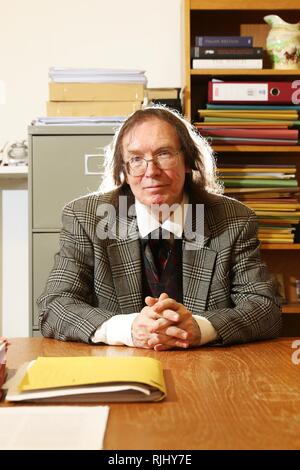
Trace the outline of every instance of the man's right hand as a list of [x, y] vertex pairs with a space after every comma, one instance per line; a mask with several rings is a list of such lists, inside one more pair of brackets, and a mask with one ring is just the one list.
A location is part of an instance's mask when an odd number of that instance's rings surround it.
[[[132, 338], [134, 346], [141, 348], [151, 349], [152, 347], [148, 345], [148, 341], [151, 337], [153, 328], [155, 328], [157, 320], [162, 318], [159, 314], [155, 313], [152, 307], [158, 300], [162, 300], [168, 298], [168, 295], [164, 293], [160, 295], [159, 299], [157, 299], [150, 297], [146, 298], [147, 302], [147, 306], [144, 307], [134, 320], [132, 324]], [[168, 320], [164, 319], [167, 327], [170, 323]]]
[[[140, 348], [153, 349], [153, 345], [150, 340], [155, 341], [157, 335], [156, 331], [158, 326], [160, 331], [160, 336], [162, 339], [162, 331], [171, 326], [178, 321], [178, 316], [176, 312], [169, 312], [169, 319], [163, 317], [154, 311], [152, 307], [159, 301], [168, 299], [168, 295], [166, 293], [162, 293], [159, 298], [147, 297], [146, 302], [147, 306], [142, 309], [133, 322], [132, 327], [132, 338], [134, 346]], [[163, 350], [172, 349], [178, 347], [188, 347], [182, 335], [184, 332], [176, 328], [179, 333], [176, 332], [172, 338], [168, 335], [164, 335], [163, 346]], [[155, 342], [156, 348], [162, 345]], [[174, 318], [171, 318], [173, 314]]]

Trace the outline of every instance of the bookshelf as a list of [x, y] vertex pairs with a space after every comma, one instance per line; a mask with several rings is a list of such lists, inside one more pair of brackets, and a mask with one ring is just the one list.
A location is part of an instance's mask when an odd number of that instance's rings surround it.
[[[273, 70], [268, 57], [265, 51], [263, 60], [264, 68], [260, 70], [242, 69], [207, 69], [195, 70], [191, 69], [191, 48], [195, 43], [195, 36], [237, 36], [245, 34], [243, 28], [247, 28], [250, 32], [245, 35], [251, 35], [251, 29], [268, 27], [262, 18], [269, 14], [276, 14], [289, 23], [297, 23], [300, 19], [300, 5], [299, 0], [263, 0], [256, 2], [249, 0], [201, 0], [185, 0], [184, 32], [185, 38], [184, 53], [185, 75], [184, 108], [186, 117], [192, 122], [198, 120], [197, 110], [206, 106], [207, 100], [207, 82], [213, 78], [236, 81], [245, 81], [251, 76], [251, 81], [260, 80], [271, 81], [300, 80], [300, 70]], [[279, 243], [261, 245], [262, 255], [272, 273], [282, 273], [284, 281], [284, 286], [287, 302], [283, 307], [283, 312], [297, 321], [297, 329], [300, 330], [300, 304], [293, 281], [300, 278], [300, 240], [298, 233], [298, 242], [290, 245]], [[214, 149], [218, 165], [225, 163], [235, 164], [239, 163], [294, 164], [297, 168], [296, 178], [300, 181], [300, 145], [294, 146], [220, 145], [215, 145]], [[254, 34], [254, 46], [264, 47], [265, 43]]]

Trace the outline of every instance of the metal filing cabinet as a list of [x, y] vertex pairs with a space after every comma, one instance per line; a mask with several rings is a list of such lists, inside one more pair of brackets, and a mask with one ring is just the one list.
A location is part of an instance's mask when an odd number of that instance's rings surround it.
[[61, 213], [64, 205], [75, 198], [97, 190], [101, 182], [103, 171], [104, 149], [111, 141], [115, 132], [115, 128], [108, 126], [54, 126], [29, 126], [29, 146], [30, 150], [29, 171], [29, 254], [29, 296], [30, 330], [33, 336], [38, 336], [38, 315], [36, 300], [43, 290], [54, 260], [54, 254], [59, 250], [59, 234], [61, 226]]

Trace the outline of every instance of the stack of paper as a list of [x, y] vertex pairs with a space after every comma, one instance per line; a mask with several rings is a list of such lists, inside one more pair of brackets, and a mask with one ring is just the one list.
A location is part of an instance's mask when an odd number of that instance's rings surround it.
[[21, 367], [13, 378], [6, 383], [7, 393], [5, 400], [19, 402], [25, 401], [30, 402], [34, 401], [61, 402], [101, 402], [105, 401], [114, 402], [124, 401], [128, 402], [135, 401], [158, 401], [165, 397], [166, 391], [161, 363], [154, 359], [146, 357], [113, 358], [107, 357], [85, 357], [40, 357], [29, 365], [25, 364]]
[[34, 406], [28, 407], [4, 407], [0, 409], [0, 450], [99, 450], [103, 448], [103, 442], [108, 416], [109, 408], [106, 406], [87, 407], [83, 406], [78, 407], [74, 406], [65, 407], [61, 406], [36, 407]]
[[115, 69], [93, 68], [63, 68], [51, 67], [49, 70], [49, 76], [52, 81], [57, 82], [70, 82], [80, 83], [84, 82], [95, 83], [139, 83], [146, 84], [147, 81], [144, 70], [128, 69]]
[[119, 127], [123, 121], [124, 122], [126, 118], [121, 116], [116, 116], [112, 117], [108, 116], [100, 116], [98, 117], [39, 117], [31, 123], [34, 125], [81, 125], [114, 126]]

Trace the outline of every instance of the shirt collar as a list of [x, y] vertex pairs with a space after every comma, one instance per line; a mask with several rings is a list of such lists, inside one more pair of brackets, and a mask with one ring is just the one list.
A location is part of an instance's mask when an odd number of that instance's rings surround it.
[[174, 212], [161, 223], [159, 221], [155, 216], [154, 212], [150, 210], [150, 208], [142, 203], [136, 199], [135, 202], [137, 221], [139, 232], [142, 238], [146, 237], [152, 232], [160, 227], [174, 234], [177, 237], [181, 239], [183, 231], [186, 214], [186, 210], [188, 202], [188, 196], [184, 192], [183, 198], [181, 202], [177, 207]]

